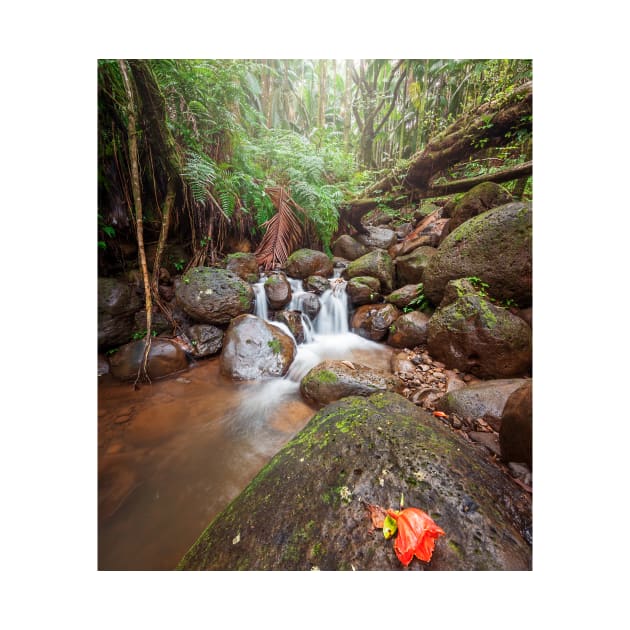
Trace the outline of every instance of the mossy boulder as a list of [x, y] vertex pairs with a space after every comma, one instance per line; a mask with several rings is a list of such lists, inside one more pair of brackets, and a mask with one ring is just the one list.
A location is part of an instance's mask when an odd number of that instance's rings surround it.
[[477, 277], [489, 285], [488, 293], [497, 300], [511, 299], [522, 308], [530, 306], [532, 298], [532, 212], [530, 203], [513, 202], [484, 212], [462, 224], [446, 237], [424, 270], [423, 281], [426, 296], [435, 304], [439, 304], [449, 281], [460, 278]]
[[259, 277], [259, 266], [256, 257], [253, 253], [236, 252], [228, 255], [226, 258], [226, 269], [233, 272], [243, 280], [249, 283], [254, 283], [258, 281]]
[[422, 246], [405, 255], [400, 256], [394, 260], [396, 275], [396, 284], [398, 288], [409, 284], [417, 284], [422, 282], [424, 271], [431, 259], [437, 252], [437, 248], [426, 246]]
[[492, 208], [507, 204], [513, 200], [512, 195], [503, 187], [498, 184], [491, 182], [485, 182], [474, 187], [458, 199], [450, 213], [450, 220], [447, 228], [449, 233], [466, 221]]
[[[167, 339], [153, 338], [151, 344], [147, 364], [147, 373], [150, 379], [156, 379], [187, 369], [189, 365], [188, 359], [183, 349], [177, 344]], [[110, 372], [117, 380], [128, 381], [135, 380], [143, 360], [145, 348], [145, 340], [143, 339], [123, 345], [113, 354], [109, 358]]]
[[334, 243], [332, 247], [332, 253], [337, 257], [350, 261], [354, 260], [364, 255], [369, 252], [369, 247], [361, 243], [350, 235], [341, 235]]
[[346, 287], [346, 292], [351, 303], [355, 306], [376, 303], [381, 299], [380, 290], [380, 280], [367, 276], [359, 276], [348, 281]]
[[446, 290], [444, 299], [429, 321], [428, 328], [428, 348], [432, 357], [446, 364], [447, 368], [456, 368], [483, 378], [507, 378], [528, 375], [531, 369], [532, 336], [531, 329], [523, 320], [504, 308], [498, 307], [472, 288], [469, 282], [459, 280], [450, 282]]
[[264, 290], [269, 306], [273, 310], [277, 310], [281, 309], [291, 301], [292, 295], [291, 285], [283, 273], [277, 273], [269, 276], [264, 283]]
[[360, 276], [368, 276], [376, 278], [380, 281], [382, 290], [387, 293], [391, 292], [393, 288], [394, 270], [392, 260], [388, 253], [380, 249], [376, 249], [367, 254], [349, 263], [342, 273], [343, 278], [348, 280]]
[[360, 306], [355, 312], [351, 321], [351, 327], [352, 331], [362, 337], [375, 341], [380, 341], [386, 338], [390, 327], [403, 313], [393, 305], [385, 303], [386, 304], [377, 304]]
[[[324, 407], [267, 465], [232, 503], [214, 519], [178, 564], [178, 570], [422, 570], [531, 570], [531, 498], [472, 446], [427, 413], [395, 393], [385, 392], [365, 397], [347, 397]], [[392, 540], [385, 540], [381, 531], [372, 527], [368, 504], [397, 509], [402, 495], [406, 506], [424, 509], [447, 534], [437, 540], [430, 563], [415, 560], [405, 569], [395, 555]]]
[[404, 314], [397, 318], [394, 323], [390, 325], [389, 332], [387, 339], [387, 344], [397, 348], [413, 348], [419, 345], [426, 343], [428, 334], [428, 324], [430, 316], [420, 311], [413, 311]]
[[309, 402], [323, 405], [350, 395], [357, 395], [366, 396], [376, 392], [385, 390], [396, 391], [401, 387], [401, 381], [393, 375], [358, 363], [329, 360], [321, 363], [312, 368], [303, 378], [300, 385], [301, 395]]
[[244, 314], [233, 319], [225, 334], [222, 352], [220, 358], [220, 370], [223, 375], [239, 380], [250, 380], [272, 376], [283, 376], [288, 370], [296, 354], [296, 346], [294, 340], [278, 328], [253, 315]]
[[499, 436], [501, 456], [504, 461], [523, 462], [532, 467], [532, 398], [533, 384], [530, 379], [521, 387], [512, 393], [506, 403], [503, 413], [503, 418]]
[[299, 345], [305, 341], [305, 334], [301, 311], [297, 310], [283, 310], [275, 314], [274, 321], [281, 323], [287, 326], [294, 338]]
[[312, 275], [318, 275], [327, 278], [333, 275], [333, 263], [326, 254], [320, 251], [305, 248], [297, 250], [291, 254], [285, 263], [283, 268], [287, 275], [293, 278], [304, 279]]
[[130, 283], [113, 278], [100, 277], [98, 281], [97, 291], [98, 305], [97, 311], [98, 337], [98, 349], [107, 349], [128, 342], [135, 331], [134, 315], [142, 306], [142, 300]]
[[244, 313], [251, 312], [254, 301], [254, 293], [252, 287], [233, 272], [225, 269], [206, 267], [201, 266], [190, 269], [176, 286], [176, 296], [178, 304], [195, 322], [217, 325], [226, 324], [233, 318]]

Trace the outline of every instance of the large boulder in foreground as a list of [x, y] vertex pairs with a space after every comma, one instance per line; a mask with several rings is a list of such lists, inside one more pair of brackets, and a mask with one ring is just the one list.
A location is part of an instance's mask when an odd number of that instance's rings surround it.
[[[179, 345], [167, 339], [153, 338], [151, 342], [147, 365], [147, 373], [150, 379], [156, 379], [187, 369], [189, 364], [186, 354]], [[109, 357], [110, 372], [116, 379], [124, 381], [135, 380], [143, 360], [145, 347], [145, 339], [126, 344], [118, 349], [118, 351]]]
[[250, 285], [233, 272], [224, 269], [199, 266], [191, 269], [182, 277], [176, 288], [176, 296], [178, 304], [195, 322], [219, 325], [228, 323], [233, 318], [244, 313], [251, 312], [254, 301], [254, 292]]
[[498, 300], [512, 300], [522, 308], [531, 306], [532, 298], [532, 212], [530, 203], [513, 202], [487, 211], [466, 221], [447, 236], [424, 269], [423, 280], [425, 295], [436, 305], [441, 302], [447, 283], [453, 279], [476, 277], [487, 283], [489, 295]]
[[324, 407], [269, 463], [223, 512], [211, 523], [178, 564], [179, 570], [404, 570], [395, 554], [392, 540], [385, 540], [381, 531], [373, 529], [367, 504], [397, 509], [402, 495], [406, 506], [425, 510], [447, 534], [437, 540], [430, 564], [414, 559], [406, 570], [531, 570], [531, 547], [528, 543], [531, 524], [531, 497], [479, 454], [477, 450], [431, 416], [399, 395], [387, 392], [365, 397], [348, 397]]
[[98, 281], [98, 349], [107, 349], [129, 341], [135, 329], [134, 315], [142, 306], [141, 300], [130, 283], [113, 278], [100, 277]]
[[428, 326], [428, 349], [432, 357], [452, 368], [471, 373], [481, 378], [508, 378], [528, 375], [531, 369], [532, 337], [531, 329], [527, 323], [504, 308], [496, 306], [473, 288], [465, 279], [450, 282], [443, 302], [430, 319]]
[[307, 401], [322, 405], [352, 395], [359, 395], [364, 396], [384, 390], [395, 391], [401, 387], [401, 381], [395, 376], [362, 364], [345, 361], [328, 360], [321, 363], [312, 368], [303, 378], [300, 385], [300, 392]]
[[253, 315], [246, 314], [233, 319], [225, 334], [220, 361], [220, 372], [226, 376], [240, 380], [249, 380], [272, 376], [284, 376], [295, 356], [296, 348], [294, 340], [289, 336], [276, 327]]
[[380, 281], [382, 290], [387, 293], [391, 292], [393, 288], [394, 269], [392, 260], [388, 253], [380, 249], [376, 249], [367, 254], [349, 263], [342, 273], [342, 277], [347, 280], [361, 276], [367, 276], [376, 278]]
[[333, 264], [326, 254], [320, 251], [308, 249], [305, 248], [297, 250], [290, 255], [283, 266], [283, 268], [287, 275], [293, 278], [304, 279], [312, 275], [322, 276], [327, 278], [333, 275]]

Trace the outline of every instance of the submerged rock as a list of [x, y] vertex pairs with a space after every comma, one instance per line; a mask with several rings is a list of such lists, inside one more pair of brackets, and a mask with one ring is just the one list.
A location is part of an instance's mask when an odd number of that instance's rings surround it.
[[529, 496], [467, 443], [437, 420], [397, 394], [386, 392], [364, 397], [348, 397], [324, 407], [293, 440], [286, 445], [223, 512], [217, 516], [181, 560], [179, 570], [403, 570], [393, 550], [393, 543], [372, 527], [367, 504], [396, 509], [403, 494], [406, 507], [417, 507], [427, 512], [447, 534], [437, 540], [430, 564], [414, 559], [406, 570], [531, 570], [531, 548], [523, 536], [531, 524], [531, 505]]
[[396, 377], [387, 373], [362, 364], [344, 361], [330, 360], [321, 363], [310, 370], [303, 378], [300, 385], [300, 392], [307, 401], [319, 404], [325, 404], [352, 395], [358, 395], [365, 396], [383, 390], [395, 391], [401, 387], [401, 381]]
[[294, 340], [278, 328], [253, 315], [246, 314], [233, 319], [225, 335], [222, 353], [220, 359], [220, 367], [221, 373], [234, 379], [247, 380], [255, 379], [267, 376], [284, 376], [295, 356], [296, 348]]

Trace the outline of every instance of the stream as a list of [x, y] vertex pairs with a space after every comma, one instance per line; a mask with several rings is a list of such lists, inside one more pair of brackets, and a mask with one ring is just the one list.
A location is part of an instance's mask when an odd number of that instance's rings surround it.
[[[315, 365], [325, 359], [347, 359], [388, 371], [392, 348], [367, 340], [349, 331], [349, 310], [344, 281], [333, 277], [330, 289], [320, 296], [321, 309], [312, 322], [306, 314], [302, 315], [305, 337], [286, 376], [258, 381], [234, 381], [220, 375], [218, 357], [197, 361], [185, 372], [170, 376], [134, 391], [130, 384], [117, 382], [109, 374], [99, 377], [98, 397], [98, 570], [172, 570], [209, 523], [238, 495], [273, 456], [304, 427], [316, 411], [299, 396], [300, 379]], [[262, 279], [254, 286], [256, 297], [256, 314], [290, 334], [286, 325], [269, 321]], [[301, 280], [289, 279], [292, 287], [292, 300], [286, 310], [300, 310], [300, 301], [304, 293]]]

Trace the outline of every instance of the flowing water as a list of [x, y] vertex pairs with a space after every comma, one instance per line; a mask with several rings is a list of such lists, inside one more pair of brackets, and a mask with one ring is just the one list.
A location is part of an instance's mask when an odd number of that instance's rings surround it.
[[[388, 371], [391, 349], [348, 332], [349, 313], [344, 281], [331, 279], [331, 288], [320, 297], [322, 306], [314, 321], [303, 315], [306, 337], [285, 377], [238, 383], [220, 375], [218, 358], [198, 362], [186, 372], [143, 386], [135, 392], [130, 385], [116, 382], [107, 374], [99, 383], [99, 455], [98, 566], [100, 570], [171, 570], [211, 520], [234, 499], [280, 448], [302, 429], [316, 411], [300, 398], [299, 381], [311, 368], [326, 358], [348, 359]], [[256, 315], [269, 321], [262, 278], [254, 287], [256, 298]], [[301, 281], [292, 279], [293, 299], [287, 308], [298, 310], [304, 293]], [[287, 332], [288, 327], [270, 321]]]

